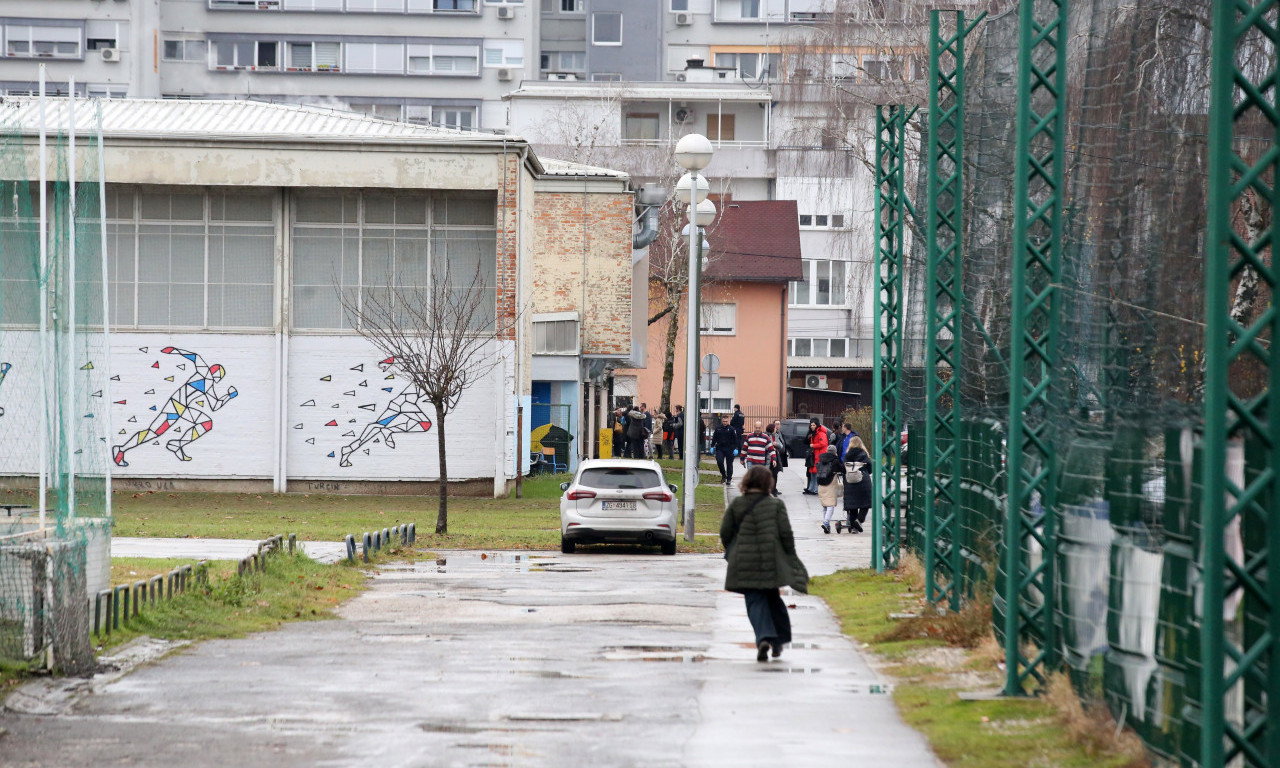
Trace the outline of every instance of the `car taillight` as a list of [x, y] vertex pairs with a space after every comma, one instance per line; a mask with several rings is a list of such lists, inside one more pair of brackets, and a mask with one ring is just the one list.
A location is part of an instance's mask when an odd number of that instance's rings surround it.
[[569, 492], [567, 496], [568, 500], [574, 500], [594, 498], [597, 494], [593, 491], [587, 490], [576, 490]]
[[673, 498], [672, 494], [666, 491], [662, 491], [658, 492], [648, 492], [642, 495], [645, 500], [655, 500], [665, 502], [670, 502]]

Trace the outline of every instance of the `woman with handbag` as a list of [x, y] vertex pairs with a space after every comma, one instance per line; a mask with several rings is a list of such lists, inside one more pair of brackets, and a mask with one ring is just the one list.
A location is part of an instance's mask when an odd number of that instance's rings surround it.
[[[847, 527], [850, 533], [861, 533], [872, 502], [871, 473], [871, 460], [860, 437], [855, 434], [850, 439], [847, 452], [844, 457], [845, 467], [844, 508], [848, 518]], [[841, 532], [841, 522], [836, 522], [837, 533]]]
[[793, 535], [785, 505], [771, 496], [772, 480], [769, 470], [763, 466], [752, 466], [740, 483], [741, 495], [730, 504], [722, 520], [720, 535], [726, 551], [727, 566], [725, 589], [743, 594], [749, 619], [754, 629], [758, 662], [780, 656], [784, 645], [791, 642], [791, 627], [786, 605], [779, 593], [779, 586], [790, 586], [797, 591], [807, 592], [808, 572], [796, 554]]

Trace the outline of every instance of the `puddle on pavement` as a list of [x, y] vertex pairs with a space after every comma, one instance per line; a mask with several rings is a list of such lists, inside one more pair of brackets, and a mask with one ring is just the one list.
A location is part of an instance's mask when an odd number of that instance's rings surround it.
[[893, 690], [893, 685], [885, 683], [871, 683], [873, 684], [855, 685], [847, 689], [850, 693], [862, 695], [862, 694], [879, 695], [890, 694]]
[[435, 573], [495, 571], [522, 573], [530, 571], [531, 559], [530, 555], [499, 552], [463, 552], [461, 553], [452, 553], [447, 557], [440, 557], [435, 560]]
[[[812, 643], [797, 642], [788, 644], [786, 647], [791, 650], [802, 649], [807, 649], [818, 650], [822, 646]], [[757, 650], [757, 645], [753, 642], [741, 642], [733, 644], [739, 647], [753, 651]]]
[[585, 573], [594, 572], [595, 569], [590, 568], [566, 566], [555, 563], [550, 563], [545, 566], [530, 567], [529, 572], [567, 573]]
[[459, 734], [476, 734], [488, 732], [524, 732], [532, 729], [524, 728], [494, 724], [478, 725], [460, 722], [425, 721], [418, 724], [419, 729], [428, 733]]
[[546, 679], [584, 679], [584, 676], [566, 673], [555, 670], [511, 670], [509, 674], [529, 676]]
[[787, 674], [815, 674], [823, 672], [821, 668], [790, 667], [777, 666], [767, 666], [759, 668], [759, 671], [768, 673]]
[[556, 723], [579, 722], [619, 722], [623, 719], [621, 715], [615, 714], [591, 713], [568, 713], [515, 713], [506, 715], [505, 719], [515, 722], [543, 722]]
[[710, 658], [704, 654], [705, 649], [697, 649], [684, 647], [652, 645], [638, 645], [634, 646], [611, 646], [602, 648], [596, 659], [604, 661], [633, 662], [688, 663], [704, 663]]

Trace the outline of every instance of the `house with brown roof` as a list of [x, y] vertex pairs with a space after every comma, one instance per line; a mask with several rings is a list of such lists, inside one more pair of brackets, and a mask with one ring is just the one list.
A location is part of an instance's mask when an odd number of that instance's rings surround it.
[[[703, 277], [701, 319], [701, 355], [714, 354], [719, 358], [717, 387], [700, 395], [702, 412], [729, 413], [736, 402], [748, 414], [748, 421], [785, 417], [788, 282], [800, 279], [803, 273], [796, 201], [746, 201], [720, 200], [716, 222], [706, 229], [709, 245]], [[632, 396], [656, 409], [660, 399], [670, 319], [670, 314], [649, 325], [648, 362], [646, 368], [617, 372], [614, 398]], [[674, 358], [671, 404], [684, 404], [687, 309], [682, 304]], [[662, 238], [650, 248], [650, 260], [662, 259]], [[680, 237], [674, 247], [687, 248], [687, 239]], [[660, 291], [650, 291], [654, 302], [661, 301]], [[651, 317], [662, 307], [651, 307]]]

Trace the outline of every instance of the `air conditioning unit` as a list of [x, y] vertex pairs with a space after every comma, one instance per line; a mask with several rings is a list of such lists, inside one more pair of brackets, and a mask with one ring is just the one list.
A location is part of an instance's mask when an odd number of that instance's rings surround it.
[[510, 20], [515, 19], [515, 9], [510, 6], [503, 5], [497, 7], [497, 19]]
[[681, 82], [687, 82], [687, 74], [682, 72], [676, 75], [676, 81]]
[[513, 80], [514, 72], [511, 68], [501, 68], [497, 70], [497, 79], [504, 82]]
[[811, 389], [825, 390], [829, 388], [828, 383], [828, 377], [824, 375], [811, 374], [806, 376], [806, 388]]
[[103, 62], [120, 62], [120, 50], [117, 48], [103, 48], [99, 50]]
[[675, 14], [675, 24], [678, 26], [688, 26], [693, 24], [693, 14], [688, 12], [679, 12]]
[[695, 117], [694, 112], [691, 108], [681, 107], [674, 110], [673, 117], [676, 123], [683, 124], [692, 123]]

